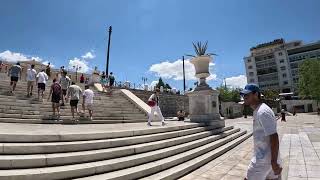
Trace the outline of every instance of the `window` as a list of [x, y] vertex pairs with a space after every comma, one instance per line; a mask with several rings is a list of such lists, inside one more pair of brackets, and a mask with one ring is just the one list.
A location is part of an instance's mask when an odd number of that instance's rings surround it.
[[281, 66], [280, 69], [282, 70], [286, 70], [286, 67], [285, 66]]
[[288, 81], [284, 81], [283, 84], [286, 85], [288, 84]]
[[284, 59], [280, 59], [280, 63], [284, 63]]
[[281, 56], [282, 56], [282, 52], [279, 52], [278, 55]]
[[282, 74], [284, 79], [285, 78], [287, 77], [287, 74], [285, 73]]
[[247, 59], [247, 62], [251, 62], [251, 59]]
[[254, 72], [249, 72], [249, 76], [253, 76], [254, 74]]
[[248, 66], [248, 69], [252, 69], [252, 66]]
[[254, 79], [250, 79], [250, 83], [254, 83]]

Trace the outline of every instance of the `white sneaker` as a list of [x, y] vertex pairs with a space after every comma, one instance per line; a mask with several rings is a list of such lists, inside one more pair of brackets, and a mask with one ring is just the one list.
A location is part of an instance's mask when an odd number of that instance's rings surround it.
[[148, 126], [152, 126], [151, 123], [147, 123]]

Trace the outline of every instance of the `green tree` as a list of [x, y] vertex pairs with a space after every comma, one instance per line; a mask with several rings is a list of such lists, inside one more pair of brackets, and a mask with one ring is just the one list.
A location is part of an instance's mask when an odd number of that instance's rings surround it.
[[299, 92], [300, 96], [305, 97], [303, 98], [309, 97], [316, 100], [318, 104], [320, 101], [320, 59], [316, 60], [317, 59], [308, 59], [303, 62], [299, 67]]
[[279, 96], [279, 92], [277, 90], [267, 89], [269, 90], [265, 90], [261, 92], [264, 96], [265, 99], [270, 100], [276, 100]]
[[223, 86], [218, 87], [217, 89], [219, 92], [219, 99], [220, 101], [229, 102], [240, 102], [241, 98], [240, 100], [240, 89], [236, 89], [230, 88]]
[[160, 88], [162, 85], [165, 89], [165, 85], [161, 77], [160, 77], [158, 82], [156, 86], [156, 88]]
[[166, 83], [164, 87], [166, 89], [172, 89], [170, 85], [167, 83]]

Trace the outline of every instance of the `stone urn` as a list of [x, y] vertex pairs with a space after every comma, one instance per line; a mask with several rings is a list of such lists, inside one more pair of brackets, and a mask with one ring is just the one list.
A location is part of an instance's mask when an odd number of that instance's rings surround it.
[[207, 83], [206, 82], [206, 78], [210, 76], [209, 67], [210, 62], [212, 61], [212, 57], [207, 55], [202, 55], [204, 56], [199, 56], [192, 58], [190, 62], [194, 65], [196, 73], [195, 72], [195, 77], [199, 78], [199, 84], [196, 88], [195, 90], [204, 90], [211, 89]]

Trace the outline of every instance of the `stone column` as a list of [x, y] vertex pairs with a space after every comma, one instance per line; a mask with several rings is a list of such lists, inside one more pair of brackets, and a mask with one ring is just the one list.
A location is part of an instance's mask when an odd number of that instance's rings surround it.
[[194, 91], [187, 94], [189, 97], [189, 103], [190, 121], [192, 122], [203, 123], [208, 126], [213, 126], [217, 128], [225, 127], [225, 123], [223, 119], [221, 119], [219, 112], [219, 102], [218, 98], [219, 92], [207, 86], [205, 89], [202, 85], [202, 88], [199, 88]]

